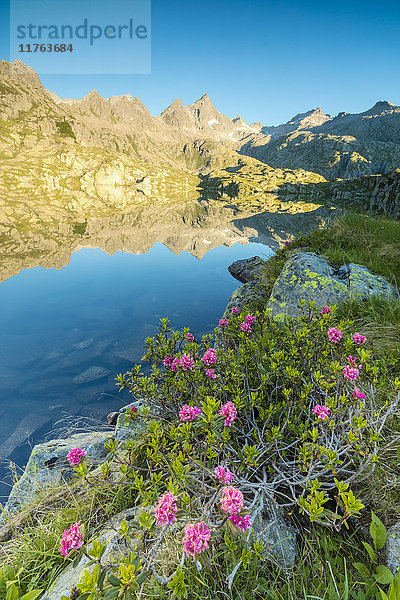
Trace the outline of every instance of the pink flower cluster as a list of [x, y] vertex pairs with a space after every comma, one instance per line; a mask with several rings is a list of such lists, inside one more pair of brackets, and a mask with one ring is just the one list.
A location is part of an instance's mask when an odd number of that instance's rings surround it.
[[363, 344], [365, 343], [367, 339], [366, 336], [364, 336], [358, 333], [356, 333], [352, 336], [352, 340], [358, 344]]
[[223, 416], [225, 416], [224, 426], [226, 427], [230, 427], [233, 422], [237, 417], [237, 411], [235, 406], [233, 402], [229, 401], [226, 404], [222, 405], [220, 411], [219, 409], [219, 414]]
[[208, 548], [211, 532], [203, 521], [202, 522], [186, 525], [184, 529], [183, 547], [186, 554], [194, 556], [202, 552]]
[[208, 377], [212, 379], [216, 379], [217, 375], [214, 369], [206, 369], [205, 372], [207, 376]]
[[350, 367], [357, 368], [360, 370], [361, 370], [362, 366], [361, 364], [357, 364], [358, 358], [350, 355], [348, 358], [348, 360]]
[[355, 381], [359, 376], [359, 368], [346, 365], [343, 369], [343, 374], [346, 379]]
[[244, 532], [249, 528], [251, 527], [252, 523], [250, 515], [244, 515], [246, 516], [242, 517], [239, 515], [233, 515], [229, 517], [229, 519], [233, 524], [234, 526]]
[[232, 315], [236, 315], [239, 314], [239, 310], [238, 307], [234, 306], [235, 307], [232, 307], [231, 311]]
[[182, 422], [184, 422], [193, 421], [197, 416], [202, 414], [202, 410], [199, 407], [195, 406], [183, 405], [179, 413], [181, 423]]
[[317, 404], [312, 410], [312, 413], [316, 415], [319, 420], [325, 421], [328, 417], [330, 413], [330, 409], [325, 405], [321, 405]]
[[222, 483], [227, 484], [231, 483], [234, 479], [234, 475], [228, 469], [220, 466], [216, 468], [214, 472], [214, 476], [222, 482]]
[[365, 399], [366, 397], [366, 395], [362, 392], [358, 389], [360, 388], [355, 388], [352, 394], [354, 399]]
[[194, 341], [195, 338], [194, 337], [191, 333], [188, 333], [186, 336], [186, 340], [190, 342]]
[[241, 323], [240, 328], [243, 331], [247, 332], [251, 332], [252, 330], [252, 325], [256, 319], [257, 318], [253, 315], [248, 314], [243, 322]]
[[174, 357], [171, 363], [171, 370], [173, 371], [177, 371], [180, 365], [180, 359], [176, 357], [175, 359]]
[[169, 525], [173, 523], [176, 519], [177, 507], [176, 503], [178, 500], [171, 491], [170, 493], [165, 494], [160, 497], [158, 502], [154, 508], [157, 525]]
[[220, 327], [224, 327], [228, 325], [228, 320], [226, 318], [222, 318], [221, 320], [220, 318], [219, 325]]
[[339, 329], [335, 327], [328, 329], [328, 337], [331, 342], [337, 343], [342, 339], [343, 335], [342, 331]]
[[283, 243], [287, 246], [291, 245], [289, 244], [291, 243], [287, 240]]
[[205, 352], [203, 357], [202, 360], [206, 366], [211, 366], [217, 363], [217, 357], [215, 349], [211, 348]]
[[70, 465], [78, 465], [80, 462], [81, 458], [85, 457], [87, 453], [84, 449], [78, 448], [74, 448], [69, 451], [69, 452], [67, 456], [67, 461], [68, 461]]
[[79, 528], [81, 523], [80, 521], [75, 523], [68, 529], [64, 530], [62, 538], [60, 542], [60, 547], [58, 550], [64, 557], [68, 556], [69, 551], [79, 549], [83, 544], [83, 534], [80, 533]]
[[321, 315], [327, 314], [330, 315], [332, 314], [332, 312], [329, 306], [325, 305], [322, 309], [321, 311]]
[[191, 356], [187, 354], [183, 354], [180, 360], [180, 365], [183, 371], [190, 370], [192, 370], [194, 366], [194, 360]]
[[163, 360], [164, 367], [165, 366], [170, 366], [172, 362], [173, 358], [171, 355], [167, 355]]
[[243, 495], [238, 489], [232, 486], [222, 487], [221, 508], [226, 514], [231, 515], [236, 515], [240, 513], [243, 508], [244, 504], [244, 500]]

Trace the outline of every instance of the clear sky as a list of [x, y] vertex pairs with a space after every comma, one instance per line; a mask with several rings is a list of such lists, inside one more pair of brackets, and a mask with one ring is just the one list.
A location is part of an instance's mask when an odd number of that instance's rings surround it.
[[[150, 75], [41, 75], [44, 86], [62, 97], [81, 97], [94, 88], [103, 96], [117, 95], [126, 93], [140, 97], [152, 114], [158, 114], [178, 97], [187, 105], [206, 92], [219, 110], [231, 117], [241, 114], [247, 122], [260, 121], [265, 124], [277, 124], [285, 121], [295, 114], [320, 106], [326, 112], [336, 115], [339, 111], [362, 112], [379, 100], [387, 100], [400, 105], [400, 1], [308, 1], [250, 0], [246, 2], [235, 0], [152, 0], [152, 69]], [[8, 2], [1, 0], [1, 29], [0, 44], [1, 58], [8, 59]], [[93, 1], [93, 15], [97, 5]]]

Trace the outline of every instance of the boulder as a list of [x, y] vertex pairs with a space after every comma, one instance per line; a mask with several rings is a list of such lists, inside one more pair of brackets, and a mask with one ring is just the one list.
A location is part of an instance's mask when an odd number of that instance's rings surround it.
[[124, 441], [128, 439], [133, 438], [145, 432], [147, 428], [147, 423], [143, 418], [130, 419], [127, 413], [131, 410], [131, 406], [134, 406], [138, 409], [144, 406], [141, 400], [135, 400], [131, 405], [127, 405], [120, 409], [116, 420], [115, 433], [115, 438], [119, 441]]
[[72, 448], [79, 447], [86, 450], [88, 465], [97, 465], [104, 461], [107, 455], [104, 445], [112, 436], [111, 432], [99, 432], [79, 433], [64, 439], [56, 439], [34, 446], [23, 475], [13, 487], [4, 508], [4, 512], [0, 516], [0, 525], [7, 521], [7, 516], [21, 509], [33, 499], [38, 491], [64, 481], [70, 480], [74, 474], [73, 469], [66, 460], [69, 452]]
[[400, 567], [400, 521], [388, 529], [387, 534], [385, 549], [386, 558], [385, 562], [387, 567], [391, 570], [393, 574], [397, 573]]
[[[106, 549], [101, 560], [103, 566], [116, 561], [129, 552], [124, 541], [120, 536], [118, 532], [124, 519], [128, 522], [135, 518], [136, 509], [130, 508], [119, 513], [108, 522], [96, 537], [102, 543], [107, 542]], [[95, 565], [88, 566], [89, 560], [86, 556], [83, 556], [76, 566], [70, 564], [59, 576], [56, 580], [39, 600], [59, 600], [63, 595], [69, 598], [71, 589], [77, 584], [82, 573], [87, 569], [91, 572]]]
[[295, 528], [287, 523], [284, 517], [283, 509], [274, 501], [264, 496], [263, 507], [262, 512], [258, 513], [253, 522], [253, 532], [254, 538], [261, 542], [263, 545], [266, 558], [272, 558], [284, 569], [289, 569], [295, 565], [298, 554], [296, 539], [297, 533]]
[[259, 281], [263, 276], [265, 269], [266, 261], [257, 256], [251, 258], [238, 260], [229, 265], [228, 269], [230, 273], [234, 278], [243, 283], [247, 283], [253, 281]]
[[333, 269], [325, 259], [313, 253], [300, 252], [291, 256], [287, 261], [273, 287], [267, 306], [273, 316], [296, 316], [301, 315], [300, 300], [314, 301], [319, 308], [327, 305], [337, 305], [347, 299], [349, 295], [348, 282], [348, 268], [344, 267]]

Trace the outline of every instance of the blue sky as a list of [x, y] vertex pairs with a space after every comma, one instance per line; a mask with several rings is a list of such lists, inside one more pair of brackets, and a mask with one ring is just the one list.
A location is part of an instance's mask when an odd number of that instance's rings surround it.
[[[400, 105], [400, 5], [397, 1], [331, 2], [250, 0], [246, 2], [218, 0], [197, 2], [186, 0], [152, 0], [152, 69], [150, 75], [41, 75], [44, 86], [64, 97], [81, 97], [95, 87], [102, 96], [129, 93], [140, 98], [153, 114], [158, 114], [178, 97], [187, 105], [206, 92], [220, 111], [232, 117], [239, 113], [249, 122], [260, 121], [266, 124], [277, 124], [285, 121], [295, 114], [319, 106], [326, 112], [334, 114], [340, 111], [362, 112], [379, 100], [387, 100]], [[9, 59], [7, 2], [1, 0], [0, 58]], [[93, 16], [96, 5], [93, 1]]]

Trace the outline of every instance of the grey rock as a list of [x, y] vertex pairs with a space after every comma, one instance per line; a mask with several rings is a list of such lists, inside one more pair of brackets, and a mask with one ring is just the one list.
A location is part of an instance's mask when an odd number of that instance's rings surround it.
[[398, 294], [395, 288], [382, 276], [373, 274], [364, 266], [351, 263], [349, 266], [349, 291], [350, 295], [355, 296], [367, 297], [369, 295], [378, 295], [390, 299], [394, 299], [398, 297]]
[[79, 433], [64, 439], [56, 439], [34, 446], [23, 475], [13, 487], [0, 519], [0, 524], [6, 523], [7, 515], [21, 509], [33, 499], [38, 491], [61, 482], [70, 480], [74, 474], [73, 468], [69, 464], [66, 459], [69, 452], [72, 448], [79, 447], [86, 450], [88, 465], [97, 465], [104, 461], [107, 455], [104, 445], [113, 435], [109, 432], [92, 432], [88, 433]]
[[101, 379], [109, 375], [111, 371], [109, 369], [99, 366], [92, 366], [73, 378], [73, 382], [76, 384], [82, 384], [91, 382], [96, 380]]
[[[101, 560], [103, 566], [107, 566], [112, 561], [127, 554], [128, 550], [124, 541], [117, 532], [125, 518], [128, 522], [134, 518], [136, 513], [136, 509], [131, 508], [123, 511], [109, 521], [96, 537], [102, 543], [107, 542], [106, 549]], [[66, 568], [51, 586], [43, 595], [40, 600], [59, 600], [62, 595], [69, 597], [70, 593], [72, 587], [79, 583], [80, 576], [86, 568], [91, 572], [95, 565], [88, 566], [89, 560], [87, 557], [83, 556], [79, 562], [75, 567], [71, 565]]]
[[228, 269], [230, 273], [234, 278], [243, 283], [247, 283], [253, 281], [257, 281], [262, 279], [265, 270], [266, 262], [259, 257], [255, 256], [250, 258], [238, 260], [229, 265]]
[[387, 531], [387, 536], [385, 548], [386, 559], [385, 562], [387, 567], [391, 570], [393, 574], [397, 573], [400, 567], [400, 521], [391, 527]]
[[127, 414], [133, 404], [138, 409], [144, 406], [140, 399], [132, 402], [132, 404], [122, 407], [119, 412], [115, 429], [115, 436], [118, 441], [122, 441], [136, 437], [147, 430], [147, 422], [141, 418], [129, 419]]
[[228, 319], [232, 317], [231, 311], [234, 306], [237, 307], [240, 311], [246, 307], [250, 306], [254, 306], [254, 308], [264, 309], [268, 299], [268, 294], [258, 282], [250, 282], [241, 286], [234, 291], [229, 299], [227, 306], [224, 312], [223, 316]]
[[272, 557], [283, 569], [289, 569], [295, 565], [298, 554], [296, 539], [297, 534], [296, 529], [285, 521], [283, 511], [278, 504], [269, 499], [264, 496], [263, 509], [261, 513], [258, 513], [253, 522], [253, 534], [255, 538], [263, 544], [266, 557]]
[[367, 297], [371, 295], [384, 296], [390, 298], [394, 298], [398, 296], [396, 289], [392, 286], [381, 276], [372, 274], [365, 266], [353, 264], [345, 265], [335, 269], [323, 258], [313, 253], [299, 252], [289, 258], [274, 285], [267, 306], [273, 316], [280, 318], [286, 316], [297, 316], [301, 314], [300, 300], [314, 301], [318, 307], [337, 305], [351, 297]]
[[14, 431], [0, 447], [0, 463], [9, 457], [16, 448], [25, 442], [37, 431], [50, 424], [51, 420], [49, 416], [32, 413], [25, 416], [18, 424]]

